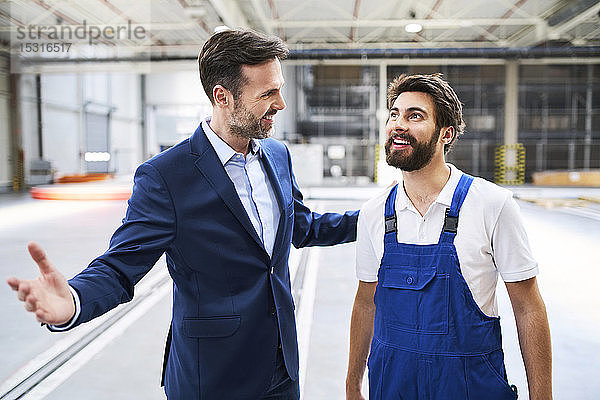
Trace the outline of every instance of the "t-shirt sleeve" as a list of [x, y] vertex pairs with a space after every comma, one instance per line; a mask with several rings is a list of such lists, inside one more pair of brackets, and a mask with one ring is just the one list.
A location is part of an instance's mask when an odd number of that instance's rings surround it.
[[538, 265], [532, 254], [526, 232], [524, 228], [518, 204], [511, 196], [508, 196], [504, 203], [492, 234], [493, 259], [498, 271], [505, 282], [516, 282], [532, 278], [538, 274]]
[[[380, 260], [377, 256], [373, 243], [373, 234], [372, 230], [373, 226], [377, 221], [373, 220], [375, 216], [372, 210], [363, 209], [359, 215], [357, 226], [356, 262], [356, 275], [359, 280], [366, 282], [376, 282], [380, 263]], [[381, 218], [380, 224], [383, 224], [383, 216]]]

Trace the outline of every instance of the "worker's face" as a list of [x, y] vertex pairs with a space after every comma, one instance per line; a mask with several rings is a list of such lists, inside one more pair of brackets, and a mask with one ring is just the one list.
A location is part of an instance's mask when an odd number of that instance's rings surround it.
[[274, 115], [279, 111], [284, 109], [286, 105], [281, 92], [284, 81], [279, 60], [273, 59], [262, 64], [241, 66], [248, 83], [242, 88], [239, 98], [234, 101], [234, 105], [229, 122], [231, 132], [236, 135], [250, 139], [254, 138], [259, 139], [269, 137], [272, 131]]
[[392, 166], [408, 172], [418, 170], [428, 165], [438, 151], [443, 151], [443, 143], [439, 140], [440, 129], [436, 127], [434, 102], [430, 95], [420, 92], [403, 92], [395, 100], [390, 110], [389, 117], [386, 127], [387, 140], [385, 146], [387, 163]]

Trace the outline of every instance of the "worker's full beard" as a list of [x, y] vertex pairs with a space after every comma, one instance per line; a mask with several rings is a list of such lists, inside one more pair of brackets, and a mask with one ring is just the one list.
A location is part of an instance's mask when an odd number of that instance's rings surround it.
[[[420, 142], [412, 136], [407, 134], [391, 135], [385, 143], [386, 161], [388, 165], [409, 172], [415, 171], [423, 168], [430, 163], [435, 153], [438, 137], [435, 133], [440, 131], [436, 129], [432, 135], [431, 139], [427, 142]], [[400, 150], [392, 150], [392, 145], [394, 136], [398, 136], [409, 141], [411, 148]]]

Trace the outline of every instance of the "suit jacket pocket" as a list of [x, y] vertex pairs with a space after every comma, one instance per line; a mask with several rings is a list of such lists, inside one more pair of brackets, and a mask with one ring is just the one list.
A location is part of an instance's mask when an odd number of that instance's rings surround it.
[[239, 328], [241, 321], [241, 316], [237, 315], [229, 315], [225, 316], [217, 316], [198, 318], [184, 318], [183, 323], [183, 333], [188, 337], [198, 338], [225, 337], [232, 336]]

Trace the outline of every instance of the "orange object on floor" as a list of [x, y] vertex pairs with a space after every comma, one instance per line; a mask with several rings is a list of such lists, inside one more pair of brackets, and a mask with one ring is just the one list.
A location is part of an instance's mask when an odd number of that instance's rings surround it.
[[90, 173], [86, 174], [78, 174], [64, 175], [55, 179], [54, 182], [63, 184], [64, 183], [78, 183], [85, 182], [100, 181], [108, 179], [113, 177], [113, 174], [105, 173]]
[[73, 185], [62, 185], [34, 187], [30, 189], [30, 193], [33, 199], [50, 200], [128, 200], [132, 192], [131, 187], [121, 186], [103, 186]]

